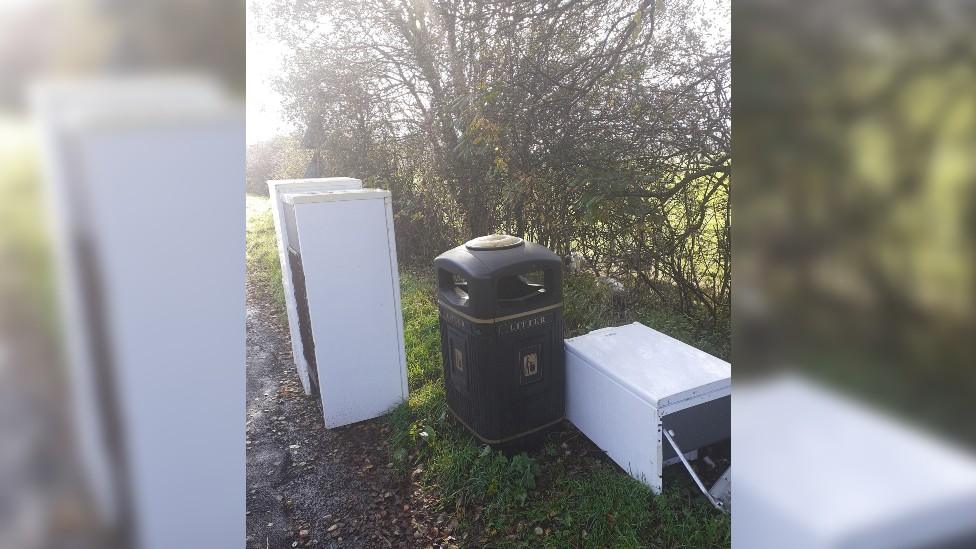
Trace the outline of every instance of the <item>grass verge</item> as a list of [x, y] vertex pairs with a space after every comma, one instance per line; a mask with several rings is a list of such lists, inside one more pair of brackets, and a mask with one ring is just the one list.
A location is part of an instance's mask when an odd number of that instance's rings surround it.
[[276, 305], [283, 310], [284, 306], [284, 294], [282, 285], [280, 260], [278, 253], [276, 236], [269, 197], [247, 194], [246, 199], [246, 256], [248, 279], [261, 291], [270, 296]]
[[53, 258], [50, 237], [46, 223], [49, 213], [45, 208], [38, 153], [35, 146], [35, 135], [26, 121], [8, 119], [0, 115], [0, 261], [3, 265], [3, 272], [0, 276], [0, 299], [12, 314], [13, 303], [17, 303], [18, 315], [31, 314], [31, 319], [21, 318], [20, 323], [36, 323], [46, 336], [54, 337], [58, 330]]

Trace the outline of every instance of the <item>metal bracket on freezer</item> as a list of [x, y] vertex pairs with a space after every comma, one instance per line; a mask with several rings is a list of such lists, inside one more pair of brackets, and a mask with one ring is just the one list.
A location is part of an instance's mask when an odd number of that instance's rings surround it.
[[706, 488], [685, 457], [683, 452], [678, 446], [674, 439], [670, 430], [664, 429], [663, 434], [698, 487], [712, 505], [717, 509], [723, 512], [728, 512], [728, 502], [731, 488], [730, 477], [731, 466], [725, 472], [713, 486], [711, 491]]

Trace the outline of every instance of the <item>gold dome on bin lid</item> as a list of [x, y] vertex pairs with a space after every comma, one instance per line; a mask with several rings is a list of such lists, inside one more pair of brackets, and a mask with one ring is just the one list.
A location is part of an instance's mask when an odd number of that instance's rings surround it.
[[465, 243], [465, 247], [471, 250], [497, 250], [513, 248], [524, 244], [524, 240], [518, 237], [502, 234], [492, 234], [475, 238]]

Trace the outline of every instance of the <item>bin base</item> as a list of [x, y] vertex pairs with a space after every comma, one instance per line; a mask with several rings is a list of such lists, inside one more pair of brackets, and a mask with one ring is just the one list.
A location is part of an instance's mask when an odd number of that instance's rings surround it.
[[528, 443], [528, 439], [533, 438], [531, 435], [542, 434], [561, 423], [566, 418], [563, 416], [555, 420], [531, 429], [509, 436], [499, 439], [490, 439], [483, 437], [469, 426], [448, 404], [447, 408], [453, 418], [470, 433], [481, 442], [497, 448], [512, 446], [523, 446]]

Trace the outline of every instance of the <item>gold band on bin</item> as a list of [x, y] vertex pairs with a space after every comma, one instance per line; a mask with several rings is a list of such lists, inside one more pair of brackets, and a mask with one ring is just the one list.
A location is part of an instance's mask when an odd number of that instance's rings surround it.
[[562, 307], [562, 302], [552, 305], [516, 314], [489, 319], [481, 319], [470, 316], [458, 310], [452, 306], [441, 300], [438, 300], [438, 304], [449, 310], [453, 313], [473, 323], [486, 324], [491, 324], [495, 323], [533, 315]]
[[447, 408], [451, 415], [479, 440], [487, 444], [500, 444], [512, 441], [525, 436], [545, 429], [557, 424], [566, 418], [563, 416], [553, 421], [520, 433], [501, 439], [486, 439], [479, 434], [466, 423], [448, 404]]

